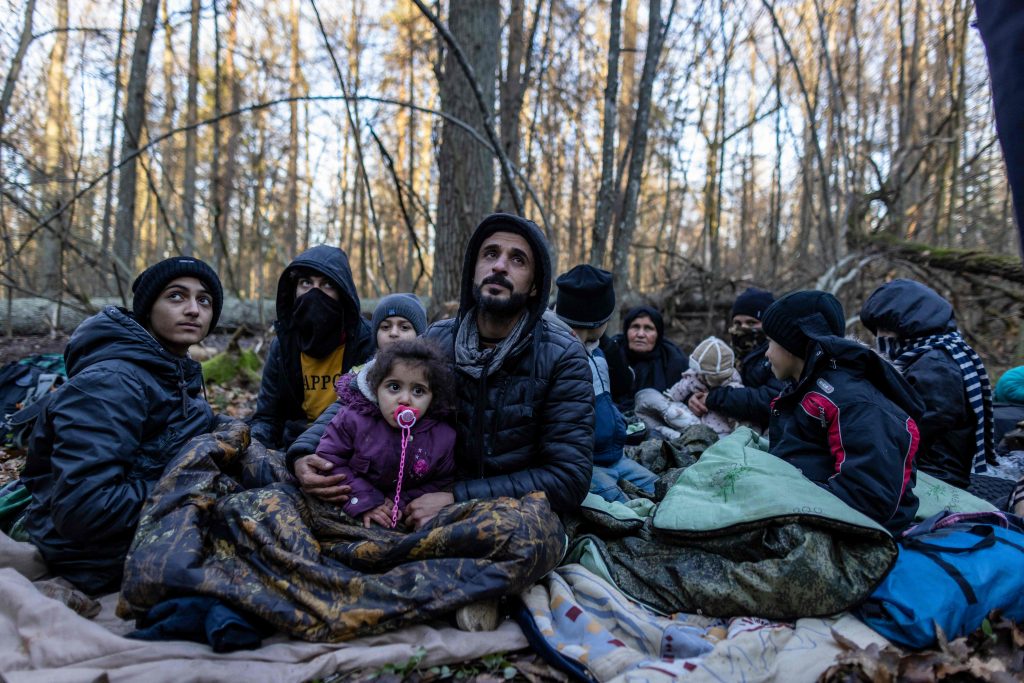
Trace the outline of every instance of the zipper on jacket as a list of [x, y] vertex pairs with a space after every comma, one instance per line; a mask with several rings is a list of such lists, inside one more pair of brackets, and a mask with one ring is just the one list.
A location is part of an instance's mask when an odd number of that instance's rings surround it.
[[182, 409], [184, 417], [188, 419], [187, 385], [181, 363], [177, 363], [177, 369], [179, 378], [178, 381], [178, 385], [182, 401]]
[[475, 424], [475, 437], [478, 447], [478, 478], [484, 478], [484, 460], [487, 454], [486, 452], [490, 448], [485, 446], [485, 433], [483, 416], [486, 404], [487, 381], [486, 368], [484, 368], [478, 381], [477, 393], [475, 411], [476, 415]]

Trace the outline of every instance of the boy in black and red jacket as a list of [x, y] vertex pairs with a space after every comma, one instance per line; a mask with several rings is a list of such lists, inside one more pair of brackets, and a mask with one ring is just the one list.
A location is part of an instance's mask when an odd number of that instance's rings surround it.
[[767, 357], [777, 378], [790, 383], [772, 403], [769, 430], [770, 452], [799, 468], [804, 475], [895, 534], [911, 524], [919, 503], [912, 490], [915, 483], [915, 457], [920, 439], [917, 422], [925, 407], [918, 395], [896, 370], [866, 346], [844, 338], [845, 317], [841, 303], [832, 295], [821, 291], [802, 291], [789, 294], [768, 307], [761, 322], [769, 342]]

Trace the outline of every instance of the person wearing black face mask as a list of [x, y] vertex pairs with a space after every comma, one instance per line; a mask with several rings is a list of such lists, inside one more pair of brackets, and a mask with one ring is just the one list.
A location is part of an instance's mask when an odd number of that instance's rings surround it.
[[765, 310], [775, 301], [771, 292], [751, 287], [738, 296], [732, 307], [732, 323], [729, 329], [730, 343], [738, 360], [738, 366], [744, 386], [740, 387], [723, 386], [712, 388], [709, 392], [695, 394], [688, 400], [688, 406], [699, 418], [709, 411], [715, 411], [734, 419], [757, 425], [763, 429], [767, 427], [770, 415], [770, 402], [783, 390], [784, 384], [775, 377], [765, 356], [768, 346], [767, 340], [761, 327], [761, 318]]
[[345, 252], [335, 246], [319, 245], [301, 254], [283, 272], [278, 282], [276, 337], [268, 352], [255, 413], [251, 421], [252, 437], [270, 448], [286, 449], [336, 398], [335, 385], [338, 378], [352, 367], [368, 360], [373, 352], [373, 335], [369, 323], [360, 316], [360, 305]]

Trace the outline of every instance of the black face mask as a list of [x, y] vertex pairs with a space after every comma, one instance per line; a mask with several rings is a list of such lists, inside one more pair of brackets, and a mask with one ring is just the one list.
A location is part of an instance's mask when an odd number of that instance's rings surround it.
[[734, 324], [728, 330], [731, 340], [731, 345], [737, 357], [741, 359], [760, 345], [763, 344], [766, 338], [763, 330]]
[[315, 288], [296, 299], [293, 306], [291, 328], [296, 335], [299, 347], [302, 352], [315, 358], [324, 358], [345, 342], [345, 319], [344, 308], [340, 301], [334, 299], [319, 289]]

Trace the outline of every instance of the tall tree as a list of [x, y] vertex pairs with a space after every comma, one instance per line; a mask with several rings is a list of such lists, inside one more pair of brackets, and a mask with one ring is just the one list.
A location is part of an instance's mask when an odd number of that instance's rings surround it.
[[118, 202], [115, 227], [114, 264], [120, 291], [125, 294], [123, 286], [131, 276], [134, 269], [135, 239], [136, 167], [140, 141], [145, 116], [147, 75], [149, 56], [156, 19], [159, 0], [142, 0], [125, 100], [124, 129], [121, 158], [122, 164], [118, 186]]
[[[232, 203], [237, 181], [239, 148], [241, 143], [242, 119], [239, 115], [228, 118], [228, 134], [224, 170], [218, 185], [220, 192], [218, 201], [219, 211], [219, 231], [227, 241], [231, 234]], [[224, 72], [228, 93], [228, 110], [237, 111], [241, 104], [241, 83], [235, 61], [238, 39], [238, 0], [228, 0], [228, 10], [227, 14], [228, 28], [224, 67]], [[238, 225], [237, 246], [241, 249], [244, 225], [240, 215]], [[241, 276], [237, 267], [232, 269], [236, 279]]]
[[630, 143], [631, 152], [628, 177], [620, 216], [617, 225], [615, 241], [618, 246], [613, 255], [613, 274], [617, 291], [626, 293], [629, 289], [628, 264], [636, 225], [637, 207], [646, 153], [653, 86], [662, 50], [675, 6], [675, 0], [671, 3], [666, 20], [661, 19], [661, 0], [649, 0], [648, 36], [647, 44]]
[[[521, 143], [520, 118], [526, 91], [533, 67], [533, 47], [544, 0], [537, 0], [528, 33], [526, 29], [524, 0], [512, 0], [508, 19], [507, 56], [504, 76], [499, 85], [500, 107], [500, 139], [505, 154], [512, 163], [518, 167]], [[515, 205], [508, 185], [501, 183], [497, 208], [503, 211], [515, 211]]]
[[601, 177], [595, 214], [590, 256], [590, 263], [596, 266], [603, 266], [608, 236], [614, 208], [617, 202], [616, 171], [616, 145], [619, 55], [620, 50], [621, 12], [621, 0], [611, 0], [609, 40], [606, 83], [604, 90], [602, 136]]
[[6, 75], [2, 92], [0, 96], [0, 135], [2, 135], [7, 118], [8, 110], [14, 93], [14, 89], [21, 71], [25, 54], [33, 38], [33, 25], [36, 0], [27, 0], [24, 12], [24, 18], [17, 46]]
[[[432, 306], [436, 312], [445, 302], [459, 298], [462, 259], [470, 234], [482, 217], [491, 211], [494, 205], [494, 177], [492, 152], [480, 144], [467, 132], [446, 119], [442, 125], [441, 142], [438, 159], [439, 177], [438, 213], [432, 291]], [[451, 0], [448, 25], [453, 38], [461, 46], [482, 93], [493, 98], [500, 32], [499, 4], [490, 0]], [[439, 75], [442, 112], [469, 124], [483, 135], [486, 119], [477, 104], [472, 86], [451, 50], [445, 52], [443, 72]], [[493, 111], [493, 99], [488, 103]]]
[[196, 191], [198, 167], [198, 157], [197, 153], [198, 133], [196, 126], [198, 119], [199, 48], [200, 12], [200, 0], [191, 0], [189, 50], [186, 113], [186, 122], [187, 126], [184, 155], [183, 215], [185, 236], [184, 253], [189, 256], [194, 253], [197, 245], [196, 232]]
[[[58, 0], [55, 41], [50, 53], [46, 83], [46, 118], [43, 137], [41, 181], [46, 187], [41, 214], [45, 215], [59, 208], [65, 201], [67, 184], [65, 176], [70, 169], [65, 137], [69, 124], [68, 100], [67, 96], [68, 84], [65, 70], [68, 44], [68, 0]], [[40, 291], [47, 296], [57, 296], [61, 290], [62, 243], [68, 228], [68, 212], [62, 212], [58, 220], [41, 233], [37, 262]]]
[[293, 99], [289, 102], [289, 128], [285, 204], [286, 218], [284, 239], [285, 255], [289, 261], [297, 255], [298, 233], [298, 197], [299, 115], [297, 98], [300, 92], [300, 84], [299, 21], [300, 15], [299, 0], [291, 0], [289, 16], [290, 42], [289, 97]]

